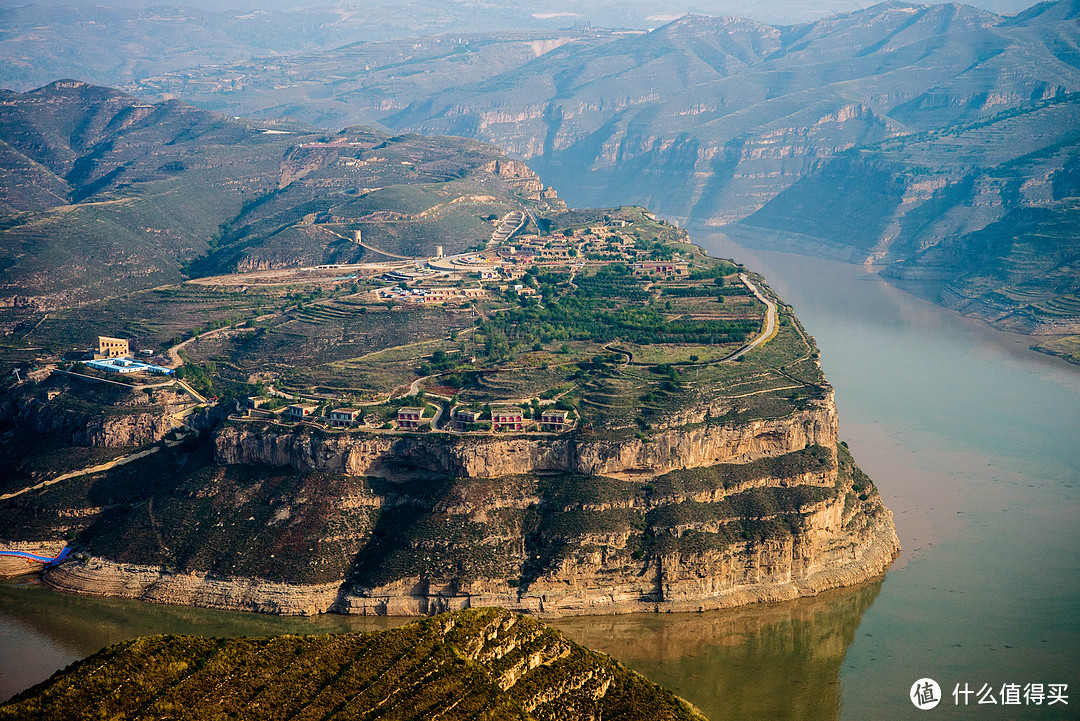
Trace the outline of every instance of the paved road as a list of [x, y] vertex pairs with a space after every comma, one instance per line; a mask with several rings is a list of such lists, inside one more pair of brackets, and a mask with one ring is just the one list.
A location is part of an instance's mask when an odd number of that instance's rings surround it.
[[777, 320], [777, 305], [763, 295], [757, 287], [749, 280], [745, 274], [740, 273], [739, 276], [742, 282], [751, 290], [758, 300], [766, 304], [767, 310], [766, 324], [764, 329], [757, 337], [734, 354], [730, 356], [725, 360], [735, 360], [755, 348], [766, 342], [775, 332]]

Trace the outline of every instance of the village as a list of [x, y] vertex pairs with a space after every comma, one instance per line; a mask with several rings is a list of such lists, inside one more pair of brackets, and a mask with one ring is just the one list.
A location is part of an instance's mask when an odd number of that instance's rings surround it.
[[[751, 296], [753, 288], [745, 280], [729, 282], [701, 270], [700, 258], [677, 243], [659, 241], [666, 224], [637, 209], [622, 216], [604, 215], [549, 232], [528, 210], [511, 211], [496, 223], [491, 237], [469, 251], [446, 255], [442, 245], [429, 257], [218, 275], [187, 282], [191, 286], [244, 294], [248, 287], [272, 286], [258, 292], [297, 297], [296, 288], [308, 288], [309, 300], [267, 317], [270, 326], [244, 321], [193, 333], [163, 350], [134, 350], [128, 339], [101, 335], [97, 347], [64, 372], [135, 387], [178, 385], [192, 399], [193, 410], [213, 405], [220, 399], [188, 355], [213, 339], [256, 337], [268, 328], [287, 328], [298, 323], [317, 330], [319, 324], [390, 311], [389, 320], [410, 308], [442, 308], [474, 325], [434, 343], [428, 352], [401, 348], [414, 365], [398, 363], [384, 382], [375, 377], [358, 385], [341, 375], [336, 389], [299, 385], [291, 377], [262, 373], [255, 393], [223, 393], [228, 405], [221, 406], [233, 422], [302, 425], [330, 432], [492, 434], [564, 434], [580, 426], [581, 380], [570, 376], [623, 365], [633, 360], [632, 352], [588, 344], [577, 349], [529, 340], [527, 348], [500, 355], [491, 348], [493, 331], [481, 324], [531, 307], [541, 311], [564, 294], [583, 292], [667, 307], [669, 316], [700, 324], [742, 317], [748, 306], [731, 295]], [[460, 386], [470, 373], [494, 373], [505, 379], [527, 377], [550, 366], [563, 368], [560, 382], [550, 390], [517, 379], [515, 389], [486, 395]], [[395, 347], [328, 365], [362, 375]], [[682, 344], [708, 342], [684, 331]], [[334, 292], [322, 301], [318, 289], [330, 282]], [[688, 351], [683, 363], [695, 363], [699, 357]], [[693, 315], [669, 315], [682, 307]]]
[[[665, 253], [653, 248], [642, 248], [633, 233], [632, 223], [624, 220], [614, 220], [549, 236], [530, 234], [512, 236], [498, 231], [484, 250], [445, 256], [440, 245], [434, 257], [407, 267], [400, 267], [383, 273], [380, 277], [395, 284], [371, 291], [377, 299], [419, 304], [461, 303], [486, 296], [490, 293], [511, 291], [519, 295], [536, 295], [536, 290], [519, 282], [530, 268], [575, 272], [586, 265], [599, 266], [615, 263], [627, 263], [635, 275], [662, 278], [680, 278], [688, 276], [688, 263], [676, 253]], [[511, 213], [504, 221], [503, 227], [516, 220]]]
[[[676, 252], [641, 242], [629, 220], [614, 219], [545, 236], [537, 234], [514, 235], [530, 219], [525, 211], [515, 211], [504, 217], [484, 249], [446, 256], [439, 245], [433, 257], [395, 265], [375, 276], [387, 284], [369, 291], [373, 302], [450, 306], [503, 295], [538, 298], [539, 292], [527, 277], [542, 270], [575, 274], [587, 266], [601, 267], [617, 263], [624, 264], [638, 278], [679, 279], [689, 276], [689, 264]], [[419, 380], [403, 395], [352, 406], [333, 407], [332, 399], [293, 397], [283, 394], [246, 398], [233, 421], [267, 420], [315, 426], [330, 430], [360, 430], [380, 432], [444, 432], [461, 434], [564, 433], [574, 429], [577, 415], [571, 406], [554, 399], [524, 398], [513, 404], [462, 404], [454, 396], [419, 390]], [[351, 270], [358, 275], [380, 269], [379, 265], [327, 267], [333, 271]], [[286, 400], [301, 401], [283, 405]]]

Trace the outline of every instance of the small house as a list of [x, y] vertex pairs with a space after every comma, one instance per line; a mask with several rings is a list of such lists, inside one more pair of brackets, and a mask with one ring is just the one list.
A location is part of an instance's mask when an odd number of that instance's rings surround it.
[[568, 412], [560, 410], [544, 410], [541, 415], [540, 425], [542, 431], [560, 433], [566, 425]]
[[416, 429], [420, 425], [423, 413], [423, 409], [418, 407], [403, 407], [398, 409], [397, 418], [397, 424], [399, 428], [412, 430]]
[[125, 357], [130, 354], [130, 350], [129, 341], [125, 339], [103, 336], [98, 336], [98, 358], [116, 358]]
[[676, 261], [639, 261], [634, 263], [633, 272], [636, 275], [662, 275], [668, 277], [685, 277], [689, 275], [688, 264], [684, 262]]
[[492, 411], [492, 416], [493, 430], [498, 431], [510, 430], [519, 431], [523, 430], [523, 412], [519, 409], [507, 408], [509, 409], [500, 409]]
[[295, 421], [301, 421], [313, 415], [318, 408], [318, 405], [308, 404], [294, 404], [286, 407], [284, 414], [287, 419]]
[[455, 430], [460, 431], [464, 431], [471, 424], [478, 422], [482, 412], [474, 410], [461, 408], [456, 408], [453, 414], [453, 422]]
[[343, 428], [351, 426], [355, 424], [360, 414], [360, 410], [348, 408], [338, 408], [330, 411], [330, 421], [332, 426], [338, 428]]

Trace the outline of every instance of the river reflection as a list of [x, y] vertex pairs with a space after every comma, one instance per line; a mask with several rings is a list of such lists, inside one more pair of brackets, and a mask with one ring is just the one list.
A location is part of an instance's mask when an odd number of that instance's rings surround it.
[[218, 637], [324, 633], [381, 630], [409, 622], [407, 618], [366, 617], [331, 614], [314, 617], [284, 617], [153, 604], [130, 600], [79, 596], [55, 592], [29, 579], [0, 580], [0, 702], [50, 676], [57, 670], [114, 643], [138, 637], [159, 634], [188, 634]]
[[[712, 720], [760, 718], [783, 720], [838, 718], [841, 700], [837, 674], [864, 611], [871, 606], [881, 587], [880, 581], [853, 588], [831, 591], [814, 598], [696, 614], [645, 614], [557, 619], [549, 622], [579, 643], [611, 655], [695, 704]], [[141, 636], [169, 633], [221, 636], [323, 633], [379, 630], [400, 625], [411, 619], [329, 615], [309, 618], [293, 618], [158, 605], [122, 599], [107, 599], [59, 594], [32, 582], [0, 582], [0, 700], [49, 677], [54, 671], [114, 643]]]
[[827, 592], [816, 597], [778, 604], [766, 604], [698, 614], [638, 614], [623, 616], [566, 618], [550, 622], [580, 644], [609, 654], [690, 701], [714, 721], [761, 719], [780, 721], [813, 720], [827, 721], [839, 717], [841, 705], [839, 671], [864, 612], [871, 606], [883, 585], [878, 581], [857, 587]]

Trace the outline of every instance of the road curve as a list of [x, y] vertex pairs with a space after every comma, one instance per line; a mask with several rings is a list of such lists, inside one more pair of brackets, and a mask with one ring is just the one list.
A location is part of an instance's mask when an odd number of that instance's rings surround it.
[[772, 336], [776, 329], [777, 319], [777, 305], [763, 295], [760, 291], [748, 278], [745, 274], [739, 273], [740, 279], [753, 293], [758, 300], [766, 304], [767, 308], [767, 314], [765, 328], [757, 337], [734, 354], [730, 356], [725, 360], [735, 360], [755, 348], [763, 344]]

